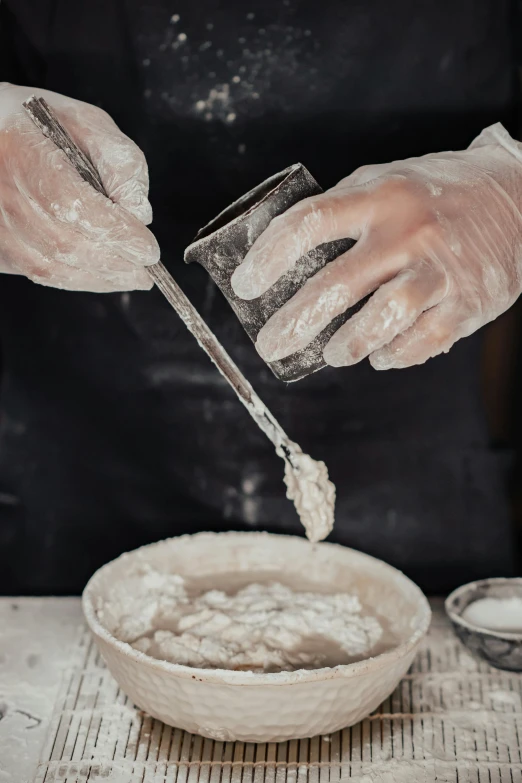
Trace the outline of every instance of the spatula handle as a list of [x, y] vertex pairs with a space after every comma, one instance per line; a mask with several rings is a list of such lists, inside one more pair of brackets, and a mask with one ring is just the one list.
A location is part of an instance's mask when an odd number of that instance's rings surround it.
[[[251, 415], [275, 446], [283, 448], [287, 457], [291, 461], [291, 442], [277, 421], [267, 409], [244, 376], [163, 264], [159, 262], [146, 268], [148, 273], [164, 296], [177, 313], [197, 341], [232, 387]], [[42, 97], [32, 96], [22, 104], [39, 130], [65, 153], [73, 166], [84, 180], [106, 197], [108, 196], [98, 172], [90, 159], [77, 145], [46, 101]]]

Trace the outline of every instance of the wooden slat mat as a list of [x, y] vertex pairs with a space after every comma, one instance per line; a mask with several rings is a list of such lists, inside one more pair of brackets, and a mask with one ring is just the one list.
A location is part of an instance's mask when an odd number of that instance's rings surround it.
[[441, 602], [434, 604], [434, 620], [426, 642], [407, 676], [378, 710], [360, 724], [328, 736], [276, 744], [226, 743], [208, 740], [162, 724], [133, 707], [107, 671], [86, 629], [79, 637], [72, 667], [66, 674], [34, 783], [105, 781], [121, 783], [331, 783], [348, 780], [367, 783], [522, 783], [522, 676], [496, 670], [474, 660], [453, 635], [443, 615]]

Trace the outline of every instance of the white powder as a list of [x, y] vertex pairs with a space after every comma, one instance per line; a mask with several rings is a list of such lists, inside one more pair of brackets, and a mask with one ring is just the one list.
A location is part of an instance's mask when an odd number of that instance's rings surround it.
[[280, 583], [261, 584], [253, 583], [230, 595], [220, 590], [212, 590], [195, 597], [188, 596], [183, 578], [147, 570], [143, 574], [133, 577], [116, 587], [110, 601], [100, 601], [97, 611], [99, 620], [116, 638], [129, 643], [136, 649], [158, 659], [200, 668], [215, 668], [264, 672], [287, 671], [345, 664], [368, 656], [382, 636], [382, 629], [376, 618], [364, 615], [358, 597], [347, 594], [322, 595], [310, 592], [295, 592]]
[[511, 632], [522, 632], [522, 597], [514, 596], [509, 598], [494, 598], [490, 597], [477, 600], [468, 605], [462, 614], [462, 618], [467, 622], [471, 624], [482, 628], [496, 631]]
[[[232, 104], [231, 102], [230, 85], [225, 83], [216, 86], [210, 89], [208, 95], [205, 100], [201, 99], [194, 104], [195, 111], [199, 113], [204, 113], [206, 119], [219, 118], [227, 122], [232, 122], [235, 118], [235, 114], [231, 109]], [[233, 114], [233, 120], [228, 119]]]

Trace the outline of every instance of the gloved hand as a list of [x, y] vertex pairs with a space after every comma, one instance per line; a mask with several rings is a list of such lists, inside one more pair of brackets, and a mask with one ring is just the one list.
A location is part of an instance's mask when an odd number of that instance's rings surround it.
[[316, 274], [266, 324], [257, 337], [257, 350], [266, 361], [281, 359], [307, 346], [333, 318], [373, 292], [367, 304], [333, 335], [324, 350], [324, 359], [332, 366], [352, 365], [367, 356], [375, 369], [401, 368], [425, 362], [428, 358], [449, 350], [458, 339], [469, 335], [510, 307], [521, 293], [522, 265], [522, 146], [513, 140], [499, 123], [483, 131], [466, 151], [434, 154], [381, 165], [362, 167], [324, 194], [304, 200], [270, 223], [233, 275], [232, 286], [238, 296], [252, 300], [269, 289], [302, 256], [323, 243], [349, 237], [358, 240], [355, 246]]
[[36, 128], [20, 104], [34, 93], [33, 89], [0, 83], [0, 271], [24, 275], [35, 282], [59, 288], [104, 292], [151, 288], [152, 282], [143, 267], [159, 260], [159, 250], [155, 238], [146, 226], [153, 219], [148, 197], [148, 172], [145, 158], [137, 146], [119, 130], [111, 118], [97, 107], [43, 90], [35, 91], [47, 100], [76, 142], [89, 157], [99, 172], [110, 199], [105, 198], [82, 179], [62, 152]]

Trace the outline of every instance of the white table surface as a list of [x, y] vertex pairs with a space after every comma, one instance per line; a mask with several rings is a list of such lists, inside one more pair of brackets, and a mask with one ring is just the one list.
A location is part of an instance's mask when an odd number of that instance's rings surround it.
[[410, 671], [395, 691], [373, 714], [359, 724], [326, 737], [276, 744], [225, 743], [202, 739], [157, 722], [132, 705], [105, 667], [83, 623], [79, 599], [4, 599], [0, 599], [0, 783], [79, 783], [97, 781], [116, 783], [345, 783], [522, 783], [522, 675], [499, 671], [473, 658], [455, 637], [444, 615], [441, 601], [431, 602], [434, 613], [431, 629]]
[[75, 638], [83, 624], [79, 599], [71, 598], [16, 599], [0, 598], [0, 783], [33, 783], [41, 748], [47, 732], [64, 669], [68, 666]]

